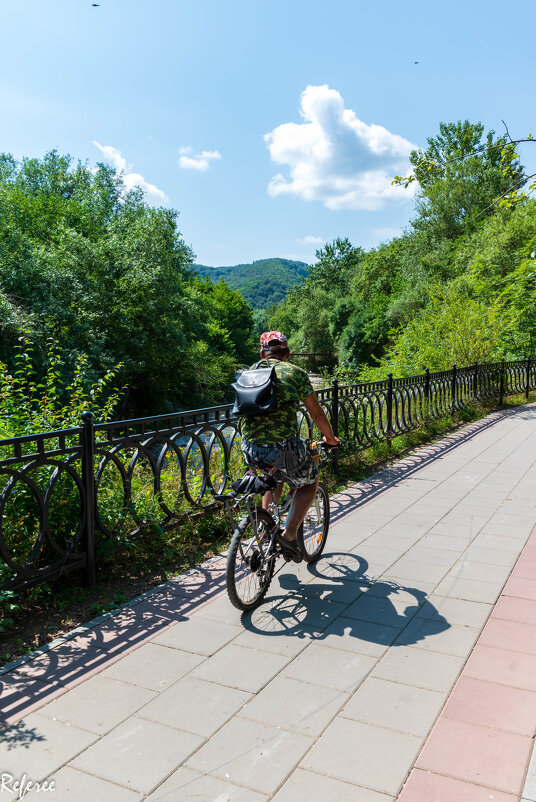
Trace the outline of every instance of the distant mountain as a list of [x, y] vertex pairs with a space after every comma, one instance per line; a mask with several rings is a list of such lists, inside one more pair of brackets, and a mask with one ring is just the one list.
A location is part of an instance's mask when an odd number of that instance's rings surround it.
[[202, 276], [209, 276], [214, 282], [223, 278], [231, 287], [239, 291], [254, 308], [263, 309], [281, 301], [292, 287], [299, 283], [301, 279], [307, 275], [309, 266], [303, 262], [277, 258], [259, 260], [249, 264], [241, 264], [216, 268], [202, 265], [193, 265], [194, 269]]

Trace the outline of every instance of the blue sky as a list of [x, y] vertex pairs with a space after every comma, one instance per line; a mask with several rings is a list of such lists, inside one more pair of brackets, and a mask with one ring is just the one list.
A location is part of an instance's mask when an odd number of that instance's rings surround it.
[[[316, 248], [340, 235], [367, 249], [400, 233], [412, 217], [412, 194], [390, 187], [391, 175], [404, 174], [409, 150], [437, 133], [439, 123], [468, 118], [502, 134], [504, 118], [514, 138], [536, 131], [532, 48], [536, 17], [535, 3], [513, 0], [506, 6], [478, 0], [450, 3], [288, 0], [102, 0], [97, 8], [88, 0], [20, 0], [3, 6], [0, 63], [0, 150], [22, 156], [40, 156], [54, 147], [92, 165], [104, 160], [123, 168], [128, 183], [144, 186], [148, 202], [170, 206], [180, 211], [179, 228], [201, 263], [218, 266], [275, 256], [312, 261]], [[536, 172], [536, 143], [522, 149], [523, 163]]]

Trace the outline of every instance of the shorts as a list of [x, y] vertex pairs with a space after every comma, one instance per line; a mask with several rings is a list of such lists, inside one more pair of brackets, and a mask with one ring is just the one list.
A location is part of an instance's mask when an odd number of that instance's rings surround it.
[[258, 468], [266, 472], [270, 471], [277, 481], [286, 480], [290, 486], [298, 489], [314, 483], [318, 475], [318, 468], [313, 459], [303, 440], [295, 435], [284, 440], [269, 445], [259, 445], [243, 440], [241, 446], [247, 465], [253, 468]]

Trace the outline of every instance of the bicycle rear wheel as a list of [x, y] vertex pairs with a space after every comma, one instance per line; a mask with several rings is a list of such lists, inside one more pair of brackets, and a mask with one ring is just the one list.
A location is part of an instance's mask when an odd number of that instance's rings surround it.
[[324, 549], [326, 543], [329, 527], [330, 514], [329, 497], [325, 487], [320, 481], [316, 495], [308, 511], [302, 524], [299, 528], [297, 534], [298, 545], [301, 547], [304, 560], [309, 563], [315, 562], [321, 555]]
[[256, 522], [256, 533], [248, 516], [240, 521], [233, 535], [227, 559], [227, 571], [226, 575], [227, 589], [230, 601], [237, 608], [245, 611], [253, 609], [260, 603], [266, 594], [274, 571], [275, 554], [270, 549], [270, 539], [272, 530], [275, 525], [271, 516], [264, 510], [256, 507], [252, 512]]

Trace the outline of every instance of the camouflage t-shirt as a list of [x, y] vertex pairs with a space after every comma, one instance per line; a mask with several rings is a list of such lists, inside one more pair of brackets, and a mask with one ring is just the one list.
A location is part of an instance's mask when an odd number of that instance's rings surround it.
[[283, 362], [276, 359], [264, 359], [260, 366], [275, 365], [277, 381], [276, 388], [276, 407], [274, 411], [266, 415], [241, 418], [240, 429], [242, 437], [249, 442], [259, 445], [263, 445], [277, 442], [298, 434], [297, 403], [302, 401], [314, 391], [307, 373], [301, 368], [288, 362]]

